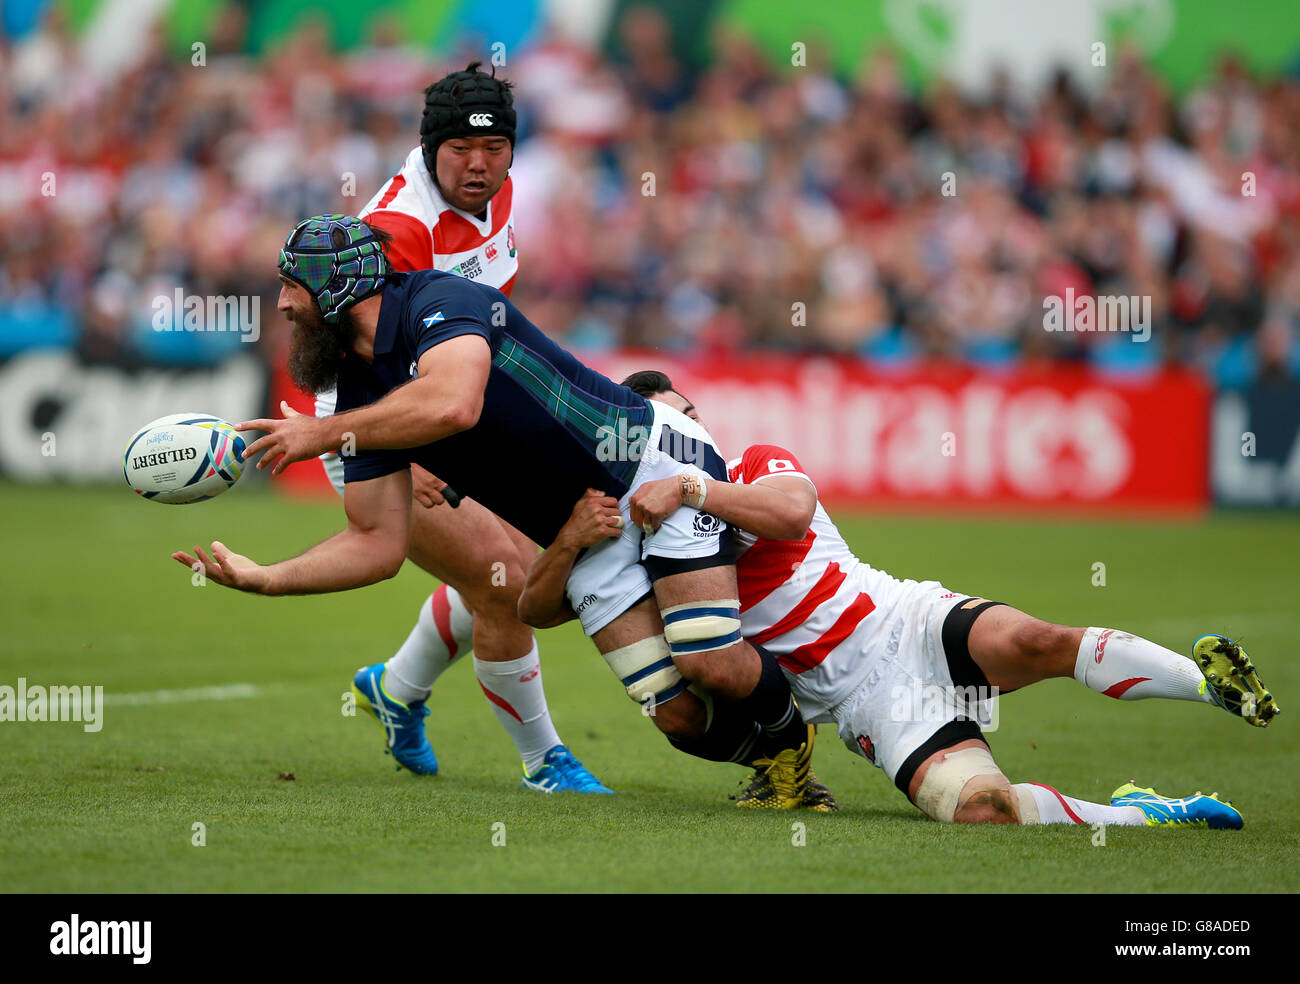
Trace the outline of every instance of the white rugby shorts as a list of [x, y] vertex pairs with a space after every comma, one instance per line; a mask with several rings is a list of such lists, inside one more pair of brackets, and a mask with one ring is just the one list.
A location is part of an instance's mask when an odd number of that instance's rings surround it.
[[[952, 608], [970, 597], [949, 591], [935, 581], [918, 582], [907, 580], [868, 652], [861, 653], [858, 662], [861, 679], [857, 687], [829, 712], [846, 747], [880, 767], [893, 782], [907, 759], [945, 725], [966, 719], [987, 730], [997, 726], [996, 696], [968, 685], [955, 685], [942, 638], [943, 625]], [[791, 676], [791, 686], [797, 698], [802, 680]], [[815, 670], [799, 676], [812, 676]]]
[[711, 557], [723, 550], [729, 533], [727, 524], [712, 515], [683, 506], [669, 516], [653, 535], [647, 536], [630, 522], [630, 496], [646, 482], [686, 474], [706, 476], [710, 482], [720, 480], [701, 467], [708, 451], [725, 462], [707, 431], [694, 420], [661, 402], [650, 401], [654, 416], [641, 461], [628, 492], [619, 502], [624, 524], [621, 537], [604, 541], [583, 552], [571, 573], [565, 591], [588, 636], [602, 629], [652, 590], [651, 578], [640, 561], [647, 556], [681, 560]]

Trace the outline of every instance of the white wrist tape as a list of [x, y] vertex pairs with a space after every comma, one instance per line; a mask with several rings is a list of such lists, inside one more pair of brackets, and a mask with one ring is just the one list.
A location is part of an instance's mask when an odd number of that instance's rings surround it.
[[700, 491], [695, 495], [689, 495], [683, 494], [683, 505], [687, 506], [696, 510], [702, 510], [707, 496], [707, 486], [705, 477], [702, 474], [690, 476], [698, 485]]

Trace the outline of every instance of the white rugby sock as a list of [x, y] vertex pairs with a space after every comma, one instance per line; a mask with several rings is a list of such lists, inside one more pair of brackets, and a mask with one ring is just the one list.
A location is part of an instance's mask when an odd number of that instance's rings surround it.
[[1075, 680], [1093, 690], [1117, 699], [1130, 700], [1158, 697], [1213, 703], [1208, 695], [1199, 694], [1198, 688], [1204, 678], [1191, 659], [1130, 633], [1090, 626], [1085, 630], [1076, 660], [1074, 674]]
[[383, 683], [385, 689], [393, 698], [408, 704], [428, 697], [434, 682], [451, 663], [473, 649], [473, 616], [455, 589], [443, 584], [422, 604], [416, 624], [399, 650], [387, 663]]
[[1030, 782], [1016, 784], [1012, 787], [1019, 797], [1021, 825], [1065, 823], [1069, 824], [1146, 825], [1146, 816], [1141, 809], [1135, 806], [1125, 806], [1117, 807], [1084, 801], [1063, 795], [1053, 788], [1044, 784]]
[[530, 773], [542, 765], [547, 751], [561, 743], [550, 717], [543, 688], [537, 645], [535, 639], [531, 649], [524, 657], [504, 662], [489, 662], [475, 657], [473, 661], [477, 678], [495, 714], [515, 744], [526, 767]]

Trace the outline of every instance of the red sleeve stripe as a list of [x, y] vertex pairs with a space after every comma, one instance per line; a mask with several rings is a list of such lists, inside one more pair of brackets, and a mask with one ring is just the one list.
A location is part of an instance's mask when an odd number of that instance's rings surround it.
[[404, 272], [429, 269], [435, 265], [432, 247], [433, 239], [427, 227], [414, 217], [406, 213], [389, 209], [368, 212], [362, 219], [375, 228], [382, 228], [393, 236], [393, 242], [387, 247], [386, 254], [394, 270]]
[[406, 178], [402, 175], [398, 173], [391, 181], [388, 189], [378, 203], [373, 211], [377, 211], [386, 208], [406, 184]]
[[[754, 481], [760, 476], [803, 472], [802, 466], [793, 453], [782, 447], [774, 445], [751, 445], [742, 456], [742, 469], [747, 477], [747, 481]], [[793, 466], [789, 469], [771, 470], [768, 465], [774, 460], [784, 461]]]
[[789, 476], [802, 478], [815, 488], [815, 484], [811, 478], [805, 472], [794, 470], [787, 470], [785, 471], [768, 471], [749, 480], [747, 484], [755, 485], [764, 480], [772, 478], [780, 478]]
[[778, 656], [778, 663], [795, 674], [802, 673], [819, 665], [833, 649], [846, 639], [875, 608], [874, 602], [868, 594], [860, 593], [853, 603], [849, 605], [828, 631], [815, 641], [799, 648], [788, 654]]
[[837, 563], [832, 562], [815, 585], [804, 597], [797, 606], [776, 624], [765, 630], [754, 635], [749, 641], [761, 645], [801, 625], [808, 620], [819, 606], [832, 598], [846, 578], [847, 574], [840, 570]]

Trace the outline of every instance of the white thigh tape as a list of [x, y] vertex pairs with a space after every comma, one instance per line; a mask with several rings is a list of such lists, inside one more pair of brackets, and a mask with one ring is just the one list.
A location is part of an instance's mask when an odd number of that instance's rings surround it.
[[669, 648], [663, 635], [654, 635], [605, 654], [605, 660], [625, 687], [630, 698], [640, 704], [652, 696], [661, 703], [681, 692], [683, 679], [673, 663]]
[[702, 601], [672, 606], [662, 611], [666, 639], [674, 655], [681, 656], [727, 648], [740, 640], [739, 599], [719, 599]]

